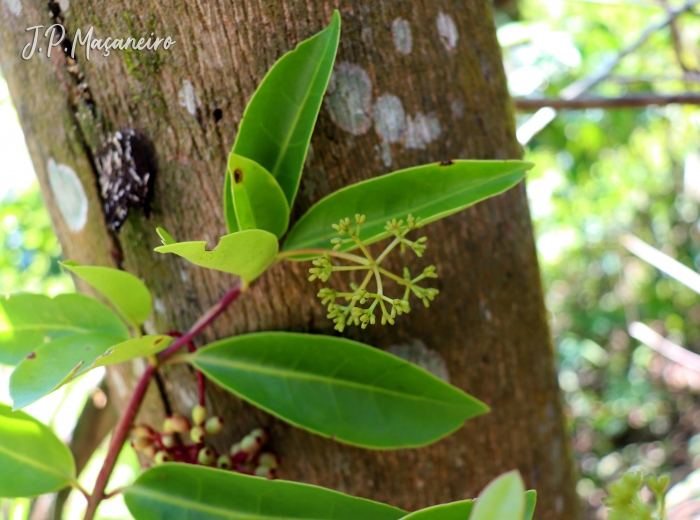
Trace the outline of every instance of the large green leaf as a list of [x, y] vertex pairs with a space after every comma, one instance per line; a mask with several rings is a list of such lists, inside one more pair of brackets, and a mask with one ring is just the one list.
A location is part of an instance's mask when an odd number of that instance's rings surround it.
[[499, 477], [490, 483], [481, 493], [476, 501], [469, 520], [518, 520], [523, 518], [526, 510], [524, 485], [520, 474], [516, 471], [511, 471]]
[[65, 384], [95, 362], [96, 358], [104, 354], [112, 347], [122, 342], [122, 337], [96, 333], [65, 337], [54, 340], [34, 350], [32, 355], [24, 358], [17, 366], [10, 377], [10, 395], [13, 400], [13, 409], [17, 410], [34, 402]]
[[[292, 251], [306, 249], [332, 249], [330, 240], [338, 235], [332, 226], [345, 218], [351, 218], [356, 214], [366, 214], [366, 220], [360, 233], [366, 245], [390, 236], [385, 229], [386, 222], [395, 219], [405, 219], [410, 214], [421, 219], [427, 224], [460, 211], [480, 201], [503, 192], [518, 183], [532, 164], [520, 161], [483, 161], [457, 160], [443, 163], [435, 163], [406, 169], [348, 186], [329, 195], [310, 208], [291, 229], [283, 245], [282, 251]], [[354, 244], [346, 244], [345, 251], [354, 248]]]
[[440, 505], [417, 511], [406, 516], [401, 520], [468, 520], [473, 506], [473, 501], [469, 500]]
[[465, 420], [489, 411], [486, 405], [416, 366], [380, 350], [347, 339], [328, 336], [278, 332], [266, 332], [239, 336], [219, 341], [199, 350], [189, 358], [196, 367], [217, 383], [246, 400], [295, 425], [325, 436], [363, 447], [383, 449], [424, 446], [458, 429]]
[[[274, 262], [279, 246], [277, 238], [272, 234], [266, 231], [257, 229], [237, 232], [222, 237], [217, 247], [210, 251], [206, 249], [207, 241], [173, 242], [169, 235], [163, 239], [164, 245], [154, 250], [161, 253], [172, 253], [182, 257], [196, 265], [238, 275], [249, 283], [259, 276]], [[159, 230], [162, 236], [163, 231]]]
[[0, 497], [30, 497], [59, 490], [75, 480], [75, 463], [68, 447], [62, 443], [48, 427], [23, 412], [12, 412], [9, 406], [0, 403]]
[[0, 363], [14, 365], [20, 362], [29, 354], [49, 341], [71, 336], [96, 333], [117, 336], [123, 339], [128, 339], [128, 332], [124, 324], [114, 312], [101, 302], [80, 294], [69, 294], [59, 295], [52, 299], [44, 295], [30, 294], [19, 294], [0, 299]]
[[252, 229], [261, 229], [274, 234], [279, 238], [286, 232], [289, 222], [289, 205], [285, 196], [274, 177], [266, 170], [253, 160], [231, 153], [228, 162], [229, 171], [232, 175], [232, 184], [234, 206], [239, 227], [243, 230]]
[[404, 511], [379, 503], [353, 497], [319, 487], [284, 481], [273, 481], [205, 467], [172, 463], [167, 463], [146, 471], [124, 492], [124, 499], [130, 512], [136, 520], [308, 520], [397, 520], [405, 515]]
[[[269, 172], [277, 180], [291, 208], [296, 195], [311, 136], [332, 70], [338, 45], [340, 30], [340, 15], [336, 10], [328, 27], [311, 38], [299, 44], [296, 49], [283, 55], [268, 72], [248, 104], [232, 151], [236, 154], [254, 160]], [[229, 213], [234, 204], [225, 198], [232, 192], [224, 187], [224, 205], [229, 233], [240, 230], [234, 216]], [[231, 171], [227, 171], [227, 182], [230, 186]]]
[[149, 318], [152, 308], [152, 298], [149, 290], [137, 277], [125, 271], [106, 267], [84, 266], [72, 261], [61, 262], [62, 266], [84, 280], [101, 293], [111, 302], [128, 323], [137, 328]]

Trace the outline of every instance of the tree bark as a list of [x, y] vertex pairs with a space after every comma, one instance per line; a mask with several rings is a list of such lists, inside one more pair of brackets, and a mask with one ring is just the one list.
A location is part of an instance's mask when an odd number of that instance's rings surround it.
[[[293, 219], [322, 197], [350, 183], [404, 167], [451, 158], [518, 158], [520, 153], [490, 8], [487, 0], [369, 0], [339, 3], [315, 0], [185, 1], [70, 2], [4, 0], [0, 7], [0, 58], [65, 256], [86, 264], [119, 266], [142, 277], [154, 293], [155, 310], [147, 331], [185, 329], [235, 282], [231, 276], [195, 267], [177, 258], [152, 252], [159, 241], [154, 229], [161, 225], [180, 240], [208, 239], [212, 247], [225, 232], [221, 198], [226, 159], [247, 101], [274, 60], [327, 24], [335, 6], [342, 12], [343, 27], [336, 71], [314, 135]], [[397, 257], [392, 266], [436, 264], [440, 294], [429, 310], [417, 305], [393, 327], [374, 326], [365, 331], [350, 329], [348, 335], [380, 348], [403, 345], [446, 367], [452, 383], [490, 404], [493, 412], [470, 422], [445, 440], [424, 449], [377, 452], [353, 448], [294, 429], [209, 385], [209, 407], [226, 418], [227, 430], [217, 446], [222, 449], [258, 425], [270, 427], [273, 449], [283, 458], [281, 477], [325, 486], [409, 509], [474, 497], [489, 480], [504, 471], [518, 467], [530, 488], [538, 489], [537, 519], [576, 519], [578, 509], [570, 447], [565, 427], [525, 191], [521, 187], [428, 227], [429, 247], [420, 263]], [[287, 330], [335, 333], [315, 295], [319, 285], [307, 281], [308, 265], [283, 263], [266, 272], [205, 336], [207, 340], [258, 330]], [[150, 216], [133, 210], [119, 236], [107, 232], [94, 167], [94, 152], [108, 132], [127, 127], [138, 129], [153, 142], [158, 166]], [[22, 60], [22, 47], [32, 39], [26, 27], [64, 20], [70, 36], [94, 26], [94, 37], [171, 36], [177, 43], [169, 51], [92, 53], [88, 61], [79, 46], [76, 64], [56, 49]], [[140, 419], [158, 425], [165, 406], [186, 413], [196, 402], [196, 381], [189, 369], [162, 368], [160, 393], [154, 384]], [[86, 194], [88, 219], [82, 228], [61, 182], [48, 183], [49, 171], [68, 165], [78, 176]], [[135, 363], [109, 370], [114, 396], [123, 403], [142, 365]]]

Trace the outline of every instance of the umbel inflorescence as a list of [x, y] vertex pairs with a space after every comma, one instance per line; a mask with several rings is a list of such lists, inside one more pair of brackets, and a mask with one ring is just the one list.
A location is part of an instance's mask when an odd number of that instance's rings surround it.
[[[406, 221], [394, 219], [386, 223], [385, 229], [393, 239], [380, 255], [375, 258], [369, 251], [361, 238], [361, 229], [366, 219], [365, 215], [356, 214], [354, 228], [349, 217], [332, 226], [340, 235], [331, 241], [334, 245], [333, 249], [313, 261], [314, 267], [310, 268], [310, 282], [318, 279], [326, 283], [334, 272], [349, 271], [367, 271], [361, 284], [350, 283], [351, 291], [340, 291], [326, 286], [317, 294], [328, 310], [328, 317], [334, 321], [335, 329], [342, 332], [347, 325], [360, 325], [363, 329], [376, 323], [376, 310], [380, 312], [382, 325], [388, 323], [393, 325], [397, 315], [411, 312], [409, 298], [412, 293], [427, 307], [439, 292], [436, 288], [424, 288], [419, 283], [428, 278], [437, 278], [436, 267], [431, 265], [425, 268], [420, 275], [413, 277], [406, 266], [400, 276], [382, 267], [382, 263], [392, 251], [398, 247], [403, 255], [409, 248], [420, 258], [426, 248], [427, 237], [421, 237], [413, 241], [405, 237], [411, 232], [423, 226], [421, 220], [409, 214]], [[390, 279], [403, 287], [403, 294], [399, 298], [387, 296], [382, 278]], [[364, 256], [341, 252], [346, 245], [359, 249]], [[356, 265], [335, 265], [332, 258], [348, 261]], [[373, 280], [375, 292], [367, 290]], [[338, 303], [341, 299], [345, 304]]]

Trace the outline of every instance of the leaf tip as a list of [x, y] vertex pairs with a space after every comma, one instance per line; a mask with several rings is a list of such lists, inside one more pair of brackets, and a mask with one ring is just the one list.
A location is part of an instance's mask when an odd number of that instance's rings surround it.
[[[156, 227], [156, 231], [161, 239], [163, 246], [172, 245], [176, 243], [176, 241], [166, 230], [161, 227]], [[158, 251], [158, 247], [154, 250]]]

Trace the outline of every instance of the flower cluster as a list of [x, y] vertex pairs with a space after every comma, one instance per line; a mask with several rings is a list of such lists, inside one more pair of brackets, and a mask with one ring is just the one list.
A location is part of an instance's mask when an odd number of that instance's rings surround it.
[[[365, 215], [356, 214], [354, 228], [349, 217], [332, 226], [340, 236], [332, 240], [333, 250], [325, 252], [319, 257], [313, 260], [313, 267], [309, 269], [311, 282], [318, 279], [322, 282], [328, 282], [334, 272], [345, 271], [367, 271], [364, 280], [358, 285], [351, 282], [349, 291], [340, 291], [326, 286], [317, 294], [328, 310], [328, 317], [334, 321], [335, 329], [342, 332], [346, 326], [355, 325], [365, 328], [377, 322], [375, 311], [379, 310], [381, 314], [380, 321], [382, 325], [395, 323], [396, 316], [410, 312], [409, 298], [412, 293], [427, 307], [439, 292], [436, 288], [424, 288], [418, 283], [429, 278], [437, 278], [435, 265], [426, 267], [419, 276], [413, 277], [406, 267], [401, 276], [391, 272], [380, 265], [397, 246], [403, 254], [409, 249], [420, 258], [426, 249], [427, 237], [422, 237], [412, 241], [406, 238], [409, 232], [422, 227], [421, 219], [408, 215], [406, 222], [394, 219], [386, 223], [385, 229], [389, 237], [394, 238], [380, 255], [375, 258], [368, 250], [360, 235], [362, 227], [366, 220]], [[401, 297], [391, 297], [385, 294], [383, 278], [392, 280], [404, 288]], [[363, 256], [341, 252], [342, 249], [359, 249]], [[348, 261], [357, 265], [335, 265], [333, 259]], [[375, 292], [368, 290], [369, 284], [374, 280]]]
[[[209, 466], [272, 479], [276, 477], [276, 470], [279, 466], [279, 459], [275, 454], [260, 451], [268, 441], [268, 432], [263, 429], [254, 429], [239, 442], [232, 445], [228, 453], [219, 453], [204, 444], [206, 437], [216, 435], [223, 430], [223, 418], [216, 416], [207, 418], [206, 409], [199, 404], [192, 409], [192, 421], [182, 415], [178, 414], [165, 418], [161, 433], [146, 425], [137, 425], [132, 429], [133, 438], [131, 444], [136, 450], [153, 459], [156, 465], [172, 461]], [[193, 444], [182, 444], [178, 438], [178, 434], [188, 434]]]
[[[665, 520], [665, 496], [670, 480], [667, 474], [658, 478], [652, 475], [645, 479], [641, 472], [629, 472], [610, 485], [608, 497], [604, 499], [605, 504], [610, 508], [608, 514], [608, 520]], [[640, 492], [645, 485], [650, 490], [656, 499], [656, 506], [644, 502], [640, 497]]]

